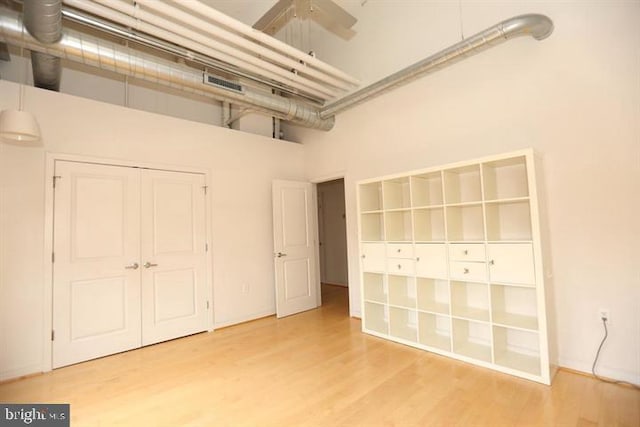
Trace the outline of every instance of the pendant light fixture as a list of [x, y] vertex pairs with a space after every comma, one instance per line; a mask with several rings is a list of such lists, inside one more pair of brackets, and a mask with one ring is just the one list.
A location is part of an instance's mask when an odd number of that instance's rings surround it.
[[[18, 109], [7, 109], [0, 112], [0, 138], [7, 142], [22, 143], [33, 143], [39, 141], [41, 137], [39, 125], [35, 117], [32, 113], [23, 110], [24, 86], [23, 81], [27, 72], [27, 63], [25, 58], [25, 68], [24, 72], [21, 76], [21, 80], [19, 84], [19, 98]], [[24, 47], [20, 48], [20, 56], [23, 57]], [[24, 41], [24, 23], [22, 29], [22, 37]]]

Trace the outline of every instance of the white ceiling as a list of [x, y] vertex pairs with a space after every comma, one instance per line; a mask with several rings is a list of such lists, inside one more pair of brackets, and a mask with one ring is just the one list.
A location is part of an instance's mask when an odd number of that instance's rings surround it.
[[[207, 4], [224, 13], [244, 23], [252, 26], [261, 17], [274, 5], [277, 3], [277, 0], [198, 0], [203, 3]], [[337, 4], [358, 19], [358, 11], [366, 1], [360, 0], [332, 0]]]
[[278, 1], [276, 0], [199, 0], [203, 3], [207, 4], [223, 13], [236, 19], [248, 25], [252, 25]]

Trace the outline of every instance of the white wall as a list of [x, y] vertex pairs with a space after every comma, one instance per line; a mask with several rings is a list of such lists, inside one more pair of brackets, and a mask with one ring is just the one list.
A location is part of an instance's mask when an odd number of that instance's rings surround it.
[[[300, 179], [304, 177], [303, 146], [213, 126], [167, 117], [43, 90], [26, 88], [25, 108], [37, 115], [43, 136], [43, 147], [22, 147], [0, 142], [0, 380], [42, 370], [44, 342], [43, 319], [44, 306], [51, 303], [44, 300], [44, 243], [45, 187], [51, 180], [45, 176], [45, 152], [76, 154], [109, 159], [205, 168], [210, 171], [212, 179], [212, 244], [215, 324], [220, 326], [275, 313], [272, 252], [271, 179]], [[0, 110], [17, 107], [18, 85], [0, 80]], [[244, 285], [249, 289], [245, 295], [242, 291]]]
[[[552, 326], [558, 337], [560, 365], [588, 372], [604, 332], [596, 313], [599, 308], [611, 309], [610, 336], [602, 352], [597, 371], [602, 375], [640, 383], [640, 253], [637, 249], [640, 230], [640, 1], [539, 2], [465, 1], [462, 5], [465, 34], [475, 33], [513, 15], [530, 12], [545, 13], [553, 19], [556, 28], [550, 38], [539, 42], [527, 37], [514, 40], [401, 88], [338, 116], [335, 129], [328, 133], [289, 128], [295, 139], [304, 141], [308, 176], [313, 179], [346, 171], [346, 190], [351, 313], [359, 316], [360, 306], [355, 181], [367, 178], [529, 147], [542, 154], [547, 200], [546, 213], [549, 225], [557, 320]], [[344, 1], [359, 16], [357, 40], [346, 43], [324, 36], [323, 45], [315, 47], [324, 59], [366, 80], [382, 69], [393, 71], [420, 59], [415, 52], [423, 51], [422, 58], [460, 40], [458, 2], [367, 2], [365, 6]], [[375, 40], [375, 46], [362, 40]]]

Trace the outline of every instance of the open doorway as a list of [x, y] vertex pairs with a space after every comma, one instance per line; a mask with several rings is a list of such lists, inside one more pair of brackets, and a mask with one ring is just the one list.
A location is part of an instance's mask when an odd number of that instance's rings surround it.
[[348, 314], [349, 310], [348, 270], [347, 253], [345, 196], [344, 179], [339, 179], [323, 182], [317, 184], [318, 227], [319, 245], [320, 273], [323, 305], [334, 305]]

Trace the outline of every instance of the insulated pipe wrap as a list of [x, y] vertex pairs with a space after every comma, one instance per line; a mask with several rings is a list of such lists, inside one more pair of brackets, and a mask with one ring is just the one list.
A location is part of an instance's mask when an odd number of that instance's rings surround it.
[[334, 118], [321, 119], [318, 110], [290, 99], [247, 89], [241, 93], [209, 85], [203, 83], [203, 72], [141, 53], [132, 49], [68, 29], [63, 29], [60, 41], [53, 45], [43, 45], [28, 34], [22, 34], [22, 22], [17, 14], [8, 10], [2, 10], [0, 17], [0, 40], [35, 51], [105, 70], [174, 88], [190, 93], [201, 95], [243, 106], [250, 107], [254, 110], [280, 118], [285, 118], [298, 125], [327, 131], [333, 128]]

